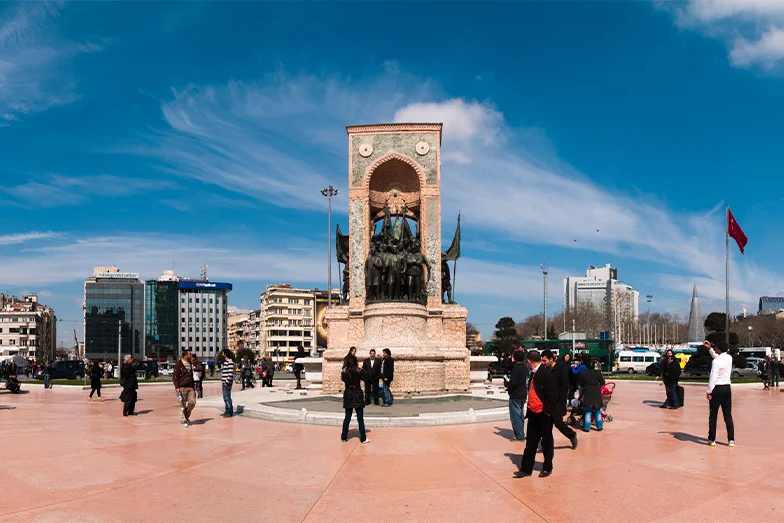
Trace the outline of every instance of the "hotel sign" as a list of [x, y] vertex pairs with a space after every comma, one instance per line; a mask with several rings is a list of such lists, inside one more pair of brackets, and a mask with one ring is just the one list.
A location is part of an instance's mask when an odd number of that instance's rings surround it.
[[104, 278], [125, 279], [138, 279], [138, 273], [120, 272], [115, 273], [98, 273], [94, 276], [97, 278]]

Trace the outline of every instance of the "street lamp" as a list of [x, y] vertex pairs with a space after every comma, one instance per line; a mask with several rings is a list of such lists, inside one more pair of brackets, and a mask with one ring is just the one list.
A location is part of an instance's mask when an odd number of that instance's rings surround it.
[[328, 199], [328, 308], [331, 308], [332, 302], [331, 268], [331, 198], [338, 195], [338, 190], [331, 185], [321, 190], [321, 194]]
[[547, 341], [547, 315], [548, 295], [547, 297], [548, 285], [547, 279], [548, 271], [548, 267], [542, 264], [539, 264], [543, 274], [543, 291], [544, 313], [544, 334], [543, 339]]

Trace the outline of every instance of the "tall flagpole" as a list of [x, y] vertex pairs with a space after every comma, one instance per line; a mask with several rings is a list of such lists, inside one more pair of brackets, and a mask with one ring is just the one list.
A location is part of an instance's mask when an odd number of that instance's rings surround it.
[[729, 326], [730, 322], [729, 317], [729, 253], [728, 246], [729, 212], [729, 207], [727, 204], [725, 212], [725, 267], [726, 271], [725, 284], [725, 334], [726, 338], [725, 341], [729, 347]]

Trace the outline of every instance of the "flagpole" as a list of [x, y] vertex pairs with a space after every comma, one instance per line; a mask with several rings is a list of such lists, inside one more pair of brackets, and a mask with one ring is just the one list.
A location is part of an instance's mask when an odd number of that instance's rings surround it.
[[730, 322], [729, 317], [729, 257], [728, 242], [729, 234], [728, 236], [729, 228], [729, 207], [727, 204], [725, 212], [725, 268], [726, 272], [725, 279], [725, 337], [725, 341], [729, 347], [729, 326]]

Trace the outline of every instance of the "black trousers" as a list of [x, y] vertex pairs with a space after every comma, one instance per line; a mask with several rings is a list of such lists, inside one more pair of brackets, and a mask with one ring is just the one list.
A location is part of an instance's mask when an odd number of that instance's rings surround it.
[[731, 389], [730, 385], [716, 385], [713, 390], [709, 403], [710, 407], [709, 422], [709, 433], [708, 438], [711, 442], [716, 440], [716, 431], [717, 419], [719, 407], [721, 407], [728, 435], [728, 440], [734, 441], [734, 424], [732, 416], [732, 402]]
[[542, 471], [552, 471], [554, 454], [553, 423], [552, 417], [542, 413], [535, 413], [529, 410], [527, 414], [528, 423], [526, 433], [526, 445], [521, 464], [520, 469], [523, 473], [531, 474], [533, 470], [537, 449], [541, 442], [544, 460]]
[[568, 439], [572, 439], [576, 434], [574, 430], [567, 425], [564, 421], [562, 416], [554, 415], [552, 419], [554, 427], [558, 429], [561, 434]]
[[365, 382], [365, 404], [370, 406], [371, 400], [375, 405], [379, 405], [379, 393], [378, 380], [369, 380]]
[[134, 389], [125, 389], [123, 392], [123, 416], [131, 415], [134, 413], [136, 401], [137, 401], [137, 391]]
[[296, 389], [300, 389], [302, 388], [301, 383], [301, 370], [295, 370], [294, 373], [296, 380]]

